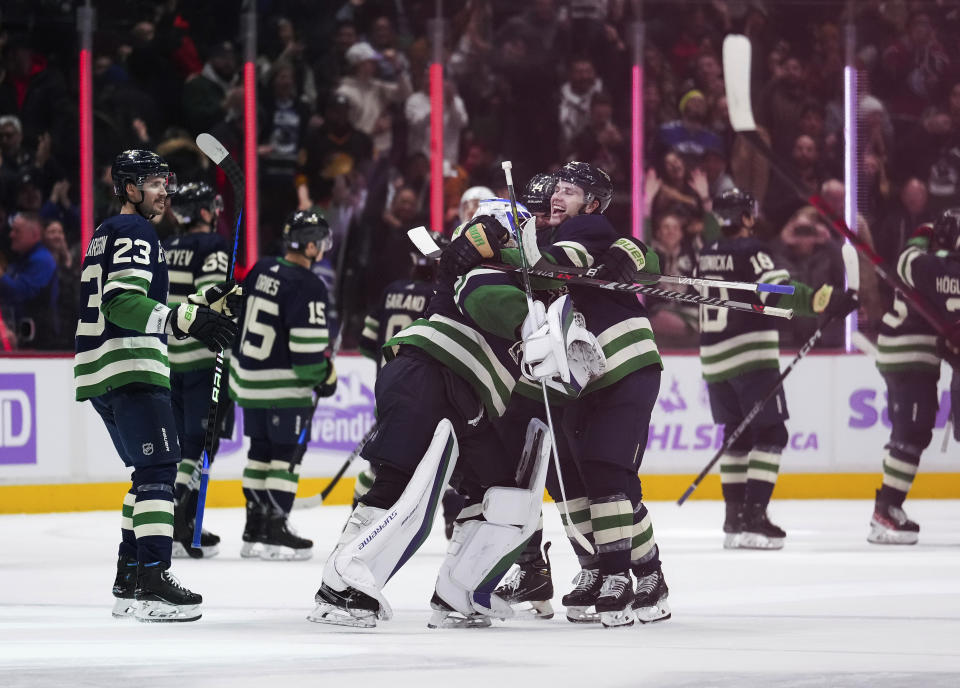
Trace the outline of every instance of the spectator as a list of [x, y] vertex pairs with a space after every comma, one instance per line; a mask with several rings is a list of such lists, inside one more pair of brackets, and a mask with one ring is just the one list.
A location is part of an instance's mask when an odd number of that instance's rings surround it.
[[72, 349], [74, 334], [73, 325], [77, 320], [79, 312], [80, 280], [82, 261], [79, 255], [79, 244], [74, 244], [73, 249], [68, 246], [63, 226], [60, 220], [46, 220], [43, 232], [43, 243], [53, 256], [57, 265], [58, 296], [57, 301], [57, 316], [61, 325], [59, 336], [51, 348], [67, 350]]
[[316, 106], [318, 93], [313, 70], [305, 61], [305, 46], [298, 38], [292, 21], [286, 17], [277, 17], [274, 23], [274, 34], [268, 38], [269, 46], [265, 54], [258, 58], [260, 72], [266, 74], [269, 80], [273, 77], [271, 66], [279, 62], [289, 66], [293, 69], [293, 81], [300, 101], [312, 112]]
[[[429, 80], [424, 72], [419, 89], [407, 98], [405, 105], [405, 115], [407, 123], [407, 154], [422, 153], [429, 158], [431, 153], [430, 138], [430, 119], [431, 105], [429, 95]], [[457, 92], [455, 82], [451, 80], [444, 80], [443, 133], [444, 163], [447, 170], [452, 170], [458, 163], [461, 131], [469, 124], [469, 118], [463, 101]]]
[[385, 82], [398, 83], [403, 79], [410, 80], [410, 63], [406, 56], [397, 48], [396, 37], [393, 24], [388, 16], [380, 16], [374, 20], [369, 33], [369, 43], [378, 55], [377, 64], [377, 77]]
[[495, 198], [496, 194], [489, 188], [482, 186], [474, 186], [466, 190], [461, 197], [459, 207], [459, 212], [458, 217], [459, 223], [465, 222], [473, 217], [479, 205], [480, 201]]
[[[799, 135], [794, 141], [790, 163], [790, 172], [799, 184], [802, 196], [805, 198], [818, 192], [824, 177], [819, 164], [819, 151], [813, 139], [805, 135]], [[772, 178], [764, 205], [768, 219], [776, 226], [782, 226], [793, 213], [803, 204], [796, 190], [777, 175]]]
[[570, 150], [576, 137], [588, 125], [590, 113], [590, 104], [594, 95], [602, 91], [603, 85], [601, 80], [597, 75], [591, 60], [585, 57], [577, 57], [570, 62], [568, 81], [561, 86], [558, 116], [563, 150]]
[[201, 73], [188, 80], [183, 88], [183, 110], [187, 125], [193, 135], [209, 130], [226, 116], [225, 101], [227, 93], [237, 80], [237, 61], [233, 46], [230, 42], [222, 42], [213, 46]]
[[335, 29], [331, 46], [333, 48], [324, 51], [317, 55], [314, 64], [313, 72], [316, 79], [319, 102], [325, 101], [334, 90], [339, 82], [349, 72], [349, 67], [346, 57], [346, 52], [359, 40], [356, 26], [350, 19], [338, 23]]
[[646, 178], [645, 198], [650, 205], [646, 217], [652, 217], [655, 226], [660, 215], [669, 211], [678, 213], [687, 218], [700, 217], [711, 204], [706, 176], [701, 169], [696, 168], [688, 175], [687, 168], [683, 158], [673, 151], [668, 151], [661, 159], [658, 172], [653, 170], [649, 171]]
[[70, 243], [77, 243], [80, 239], [80, 208], [72, 202], [69, 196], [70, 184], [69, 179], [63, 179], [53, 184], [48, 200], [44, 203], [40, 210], [40, 216], [46, 223], [54, 223], [58, 226], [60, 234], [69, 237]]
[[723, 192], [737, 187], [727, 170], [727, 160], [722, 150], [716, 147], [708, 147], [705, 151], [703, 166], [708, 185], [708, 198], [713, 199]]
[[782, 66], [783, 72], [779, 78], [770, 82], [761, 95], [761, 121], [770, 132], [774, 149], [781, 154], [790, 154], [794, 146], [803, 104], [812, 98], [806, 82], [804, 66], [798, 56], [792, 55], [785, 59]]
[[44, 132], [49, 132], [61, 142], [71, 125], [75, 126], [76, 120], [71, 118], [76, 108], [70, 98], [62, 73], [50, 67], [46, 56], [33, 50], [22, 38], [15, 37], [9, 40], [3, 52], [6, 56], [5, 77], [0, 83], [0, 104], [9, 103], [0, 114], [17, 114], [24, 127], [23, 135], [30, 142]]
[[629, 168], [629, 138], [613, 121], [613, 101], [606, 92], [600, 92], [593, 97], [590, 107], [590, 118], [587, 125], [575, 139], [571, 159], [588, 162], [606, 171], [614, 179], [623, 179], [627, 177]]
[[678, 108], [681, 114], [681, 118], [661, 126], [658, 133], [658, 150], [663, 151], [672, 150], [682, 156], [687, 166], [691, 168], [702, 163], [704, 154], [707, 148], [711, 147], [722, 150], [723, 143], [718, 135], [707, 128], [708, 111], [707, 102], [702, 92], [692, 88], [679, 99]]
[[[656, 330], [659, 343], [663, 346], [672, 347], [689, 348], [698, 345], [698, 308], [682, 302], [654, 297], [647, 297], [646, 304], [649, 310], [651, 323]], [[667, 212], [658, 218], [655, 224], [651, 246], [659, 257], [661, 274], [692, 276], [696, 254], [685, 238], [684, 219], [675, 213]], [[685, 292], [687, 287], [677, 287], [676, 291]]]
[[373, 248], [367, 282], [367, 302], [372, 304], [386, 286], [394, 280], [403, 278], [408, 272], [409, 264], [410, 243], [406, 234], [407, 230], [423, 222], [417, 211], [417, 193], [409, 187], [402, 187], [395, 193], [389, 208], [383, 212], [380, 224], [373, 232]]
[[40, 170], [36, 168], [23, 168], [17, 184], [15, 210], [22, 211], [38, 212], [41, 208], [43, 204], [43, 190]]
[[374, 156], [388, 152], [392, 147], [392, 123], [389, 107], [392, 103], [403, 102], [410, 94], [412, 89], [408, 78], [401, 73], [398, 83], [390, 83], [374, 78], [377, 71], [377, 54], [367, 42], [357, 42], [347, 51], [346, 58], [352, 73], [342, 79], [336, 92], [346, 97], [350, 106], [350, 118], [356, 128], [370, 136], [373, 141]]
[[929, 196], [925, 181], [913, 176], [904, 183], [899, 195], [899, 202], [887, 212], [881, 220], [876, 231], [877, 252], [888, 265], [895, 264], [896, 260], [913, 231], [923, 223], [933, 221], [934, 215], [928, 206]]
[[892, 114], [916, 118], [932, 102], [944, 93], [944, 79], [952, 65], [950, 57], [937, 37], [930, 12], [922, 10], [913, 12], [908, 19], [906, 31], [892, 44], [883, 51], [880, 66], [880, 74], [883, 78], [877, 81], [878, 85], [890, 84], [887, 94]]
[[50, 349], [56, 346], [63, 331], [56, 306], [59, 297], [56, 260], [42, 243], [43, 229], [40, 217], [34, 212], [19, 212], [11, 219], [10, 248], [17, 256], [5, 269], [0, 265], [0, 301], [12, 306], [18, 339], [22, 345], [38, 349]]

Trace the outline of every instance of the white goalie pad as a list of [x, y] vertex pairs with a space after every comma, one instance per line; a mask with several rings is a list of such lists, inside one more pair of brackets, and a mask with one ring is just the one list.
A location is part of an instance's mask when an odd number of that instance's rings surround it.
[[338, 592], [351, 587], [377, 599], [381, 606], [380, 619], [391, 619], [392, 610], [380, 591], [387, 582], [420, 547], [429, 534], [444, 491], [458, 458], [458, 444], [450, 420], [444, 419], [438, 423], [430, 445], [401, 496], [393, 506], [385, 510], [362, 507], [357, 510], [356, 517], [373, 516], [352, 529], [349, 521], [341, 542], [330, 558], [324, 572], [324, 582]]
[[552, 303], [544, 314], [541, 302], [533, 301], [533, 310], [523, 325], [523, 352], [522, 371], [524, 376], [535, 381], [543, 380], [550, 386], [569, 396], [577, 396], [590, 381], [603, 373], [606, 363], [602, 348], [593, 334], [587, 330], [582, 315], [574, 310], [571, 296], [564, 295]]
[[483, 520], [471, 520], [457, 526], [438, 576], [435, 593], [455, 610], [467, 617], [478, 614], [500, 618], [509, 618], [513, 613], [511, 606], [492, 593], [538, 527], [551, 446], [548, 427], [538, 419], [532, 419], [529, 424], [517, 479], [518, 488], [492, 487], [486, 491], [483, 502]]

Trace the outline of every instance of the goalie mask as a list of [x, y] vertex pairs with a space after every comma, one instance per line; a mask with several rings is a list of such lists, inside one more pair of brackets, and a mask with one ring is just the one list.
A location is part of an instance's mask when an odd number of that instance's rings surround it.
[[310, 242], [314, 242], [321, 252], [328, 252], [332, 247], [332, 235], [328, 223], [317, 211], [296, 211], [290, 215], [284, 225], [282, 234], [284, 249], [303, 253]]

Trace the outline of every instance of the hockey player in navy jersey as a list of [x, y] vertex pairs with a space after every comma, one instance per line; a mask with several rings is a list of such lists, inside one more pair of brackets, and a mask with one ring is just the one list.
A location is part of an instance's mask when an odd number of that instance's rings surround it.
[[[219, 537], [205, 530], [201, 534], [201, 548], [193, 548], [192, 543], [199, 482], [199, 465], [204, 447], [207, 413], [210, 402], [216, 354], [194, 337], [169, 342], [168, 351], [171, 374], [171, 396], [181, 450], [181, 459], [176, 477], [173, 557], [212, 557], [218, 552]], [[229, 246], [213, 229], [223, 206], [221, 199], [207, 183], [189, 183], [181, 186], [172, 198], [171, 210], [178, 223], [178, 235], [164, 242], [170, 280], [169, 303], [187, 303], [190, 295], [207, 287], [226, 280]], [[225, 315], [234, 316], [239, 310], [241, 294], [235, 292], [226, 301]], [[223, 400], [220, 408], [221, 422], [232, 420], [232, 402]], [[222, 431], [218, 428], [210, 461], [212, 465]]]
[[[867, 541], [877, 544], [915, 544], [919, 539], [919, 525], [907, 517], [903, 505], [917, 472], [922, 453], [930, 443], [939, 405], [938, 388], [942, 357], [953, 364], [955, 389], [960, 358], [947, 342], [940, 340], [931, 326], [909, 306], [898, 291], [891, 310], [883, 316], [877, 344], [877, 366], [886, 382], [891, 430], [890, 439], [885, 448], [882, 484], [877, 493]], [[897, 260], [897, 273], [904, 283], [918, 290], [946, 320], [954, 324], [954, 337], [960, 338], [960, 208], [952, 208], [943, 212], [932, 225], [922, 225], [916, 230]], [[952, 414], [956, 436], [960, 418], [960, 399], [953, 395]]]
[[168, 305], [168, 266], [151, 220], [163, 212], [169, 193], [176, 191], [176, 181], [165, 161], [153, 152], [132, 149], [119, 154], [111, 169], [115, 195], [122, 201], [121, 213], [99, 225], [86, 251], [81, 276], [81, 310], [76, 330], [74, 374], [77, 400], [89, 400], [104, 422], [123, 463], [133, 469], [131, 488], [124, 498], [117, 572], [112, 594], [116, 599], [113, 614], [118, 617], [135, 615], [140, 621], [191, 621], [200, 618], [201, 596], [186, 589], [170, 574], [174, 513], [174, 485], [180, 453], [175, 420], [171, 406], [167, 337], [194, 337], [212, 350], [228, 347], [237, 331], [234, 322], [209, 306], [220, 307], [234, 285], [210, 285], [186, 303]]
[[[724, 425], [726, 433], [736, 428], [758, 400], [762, 399], [779, 376], [779, 335], [775, 323], [763, 316], [710, 306], [700, 307], [700, 353], [703, 375], [706, 380], [714, 422]], [[724, 548], [782, 549], [786, 533], [768, 519], [767, 508], [778, 475], [782, 451], [789, 440], [785, 422], [789, 415], [782, 386], [741, 436], [720, 457], [720, 473], [726, 510]], [[752, 294], [760, 304], [790, 308], [800, 316], [845, 315], [857, 306], [856, 294], [824, 284], [815, 289], [790, 279], [790, 274], [777, 263], [763, 242], [752, 234], [758, 211], [753, 194], [736, 189], [723, 192], [713, 202], [713, 210], [721, 224], [722, 237], [703, 249], [697, 262], [696, 277], [777, 284], [790, 282], [795, 288], [793, 295]], [[726, 297], [726, 290], [706, 289], [704, 295]]]
[[232, 354], [230, 369], [230, 395], [244, 411], [244, 431], [251, 441], [242, 481], [246, 505], [246, 519], [241, 556], [275, 560], [308, 559], [312, 554], [313, 542], [294, 533], [287, 522], [297, 491], [302, 453], [297, 450], [300, 431], [306, 427], [309, 436], [314, 393], [324, 397], [335, 394], [337, 374], [329, 355], [331, 325], [328, 319], [328, 295], [323, 281], [309, 269], [332, 246], [329, 225], [316, 212], [296, 211], [286, 221], [283, 230], [285, 256], [261, 258], [246, 277], [243, 286], [245, 298], [240, 320], [242, 329]]

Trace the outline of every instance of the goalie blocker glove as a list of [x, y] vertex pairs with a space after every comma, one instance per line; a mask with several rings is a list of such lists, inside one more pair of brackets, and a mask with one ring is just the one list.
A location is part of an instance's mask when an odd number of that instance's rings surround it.
[[500, 248], [508, 238], [508, 231], [491, 215], [480, 215], [473, 219], [442, 253], [439, 266], [441, 277], [453, 277], [465, 274], [485, 260], [499, 262], [500, 258]]
[[237, 326], [230, 318], [209, 308], [193, 304], [179, 304], [169, 310], [164, 330], [168, 334], [174, 334], [179, 340], [191, 335], [205, 345], [212, 351], [225, 350], [229, 348], [237, 334]]
[[188, 296], [188, 303], [209, 308], [228, 317], [236, 317], [239, 313], [243, 300], [243, 290], [233, 279], [200, 289], [195, 293]]

